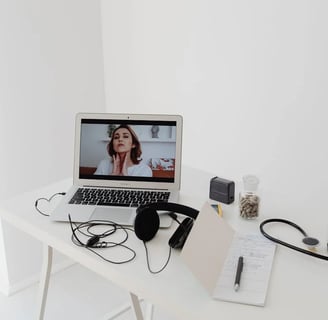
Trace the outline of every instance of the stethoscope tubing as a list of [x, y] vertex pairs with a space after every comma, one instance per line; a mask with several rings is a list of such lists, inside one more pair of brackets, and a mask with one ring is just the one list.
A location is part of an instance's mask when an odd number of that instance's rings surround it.
[[312, 251], [301, 248], [281, 240], [270, 235], [264, 230], [264, 226], [271, 223], [283, 223], [291, 226], [295, 228], [301, 232], [304, 237], [307, 237], [307, 233], [299, 226], [293, 222], [285, 219], [275, 218], [271, 218], [273, 219], [267, 219], [260, 223], [260, 230], [263, 235], [264, 236], [268, 239], [276, 243], [284, 246], [296, 251], [324, 260], [328, 261], [328, 256], [322, 255]]

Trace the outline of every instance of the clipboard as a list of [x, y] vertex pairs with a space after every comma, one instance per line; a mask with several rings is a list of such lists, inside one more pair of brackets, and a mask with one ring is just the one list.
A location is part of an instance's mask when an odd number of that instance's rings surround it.
[[[260, 306], [264, 306], [266, 298], [275, 251], [276, 245], [264, 237], [259, 233], [249, 234], [245, 234], [237, 232], [221, 217], [214, 211], [210, 204], [206, 202], [200, 211], [192, 229], [185, 243], [181, 253], [181, 258], [190, 269], [195, 276], [207, 290], [212, 298], [232, 302]], [[239, 291], [234, 291], [234, 282], [239, 255], [244, 257], [244, 265]]]

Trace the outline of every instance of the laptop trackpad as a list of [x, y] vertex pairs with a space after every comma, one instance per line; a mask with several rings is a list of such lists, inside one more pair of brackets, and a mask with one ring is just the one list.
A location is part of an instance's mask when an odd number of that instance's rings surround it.
[[134, 211], [130, 208], [122, 208], [102, 207], [96, 207], [92, 214], [90, 219], [95, 220], [102, 220], [111, 221], [115, 223], [125, 225], [129, 225], [133, 222], [132, 215]]

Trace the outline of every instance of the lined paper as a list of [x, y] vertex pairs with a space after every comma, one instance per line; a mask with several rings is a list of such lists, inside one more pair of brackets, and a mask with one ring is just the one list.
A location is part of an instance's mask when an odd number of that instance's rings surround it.
[[[260, 306], [264, 306], [275, 252], [276, 245], [264, 237], [260, 234], [245, 234], [235, 233], [233, 240], [222, 270], [220, 274], [214, 290], [213, 297], [216, 299], [227, 301]], [[234, 290], [234, 283], [237, 267], [238, 259], [242, 255], [244, 259], [244, 263], [239, 290], [237, 291]]]

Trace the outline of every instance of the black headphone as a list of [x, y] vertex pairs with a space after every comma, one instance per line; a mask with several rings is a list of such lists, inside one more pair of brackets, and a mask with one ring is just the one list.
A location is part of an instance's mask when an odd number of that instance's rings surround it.
[[[160, 224], [159, 214], [158, 216], [157, 210], [162, 211], [169, 211], [179, 213], [189, 217], [184, 219], [169, 240], [169, 246], [173, 248], [182, 248], [183, 245], [193, 225], [194, 220], [198, 216], [199, 211], [193, 208], [183, 205], [174, 203], [166, 202], [157, 202], [155, 203], [151, 203], [139, 206], [136, 212], [136, 217], [134, 223], [134, 230], [137, 237], [141, 240], [145, 242], [151, 240], [156, 234], [159, 228]], [[173, 219], [177, 221], [174, 215], [170, 215]]]

